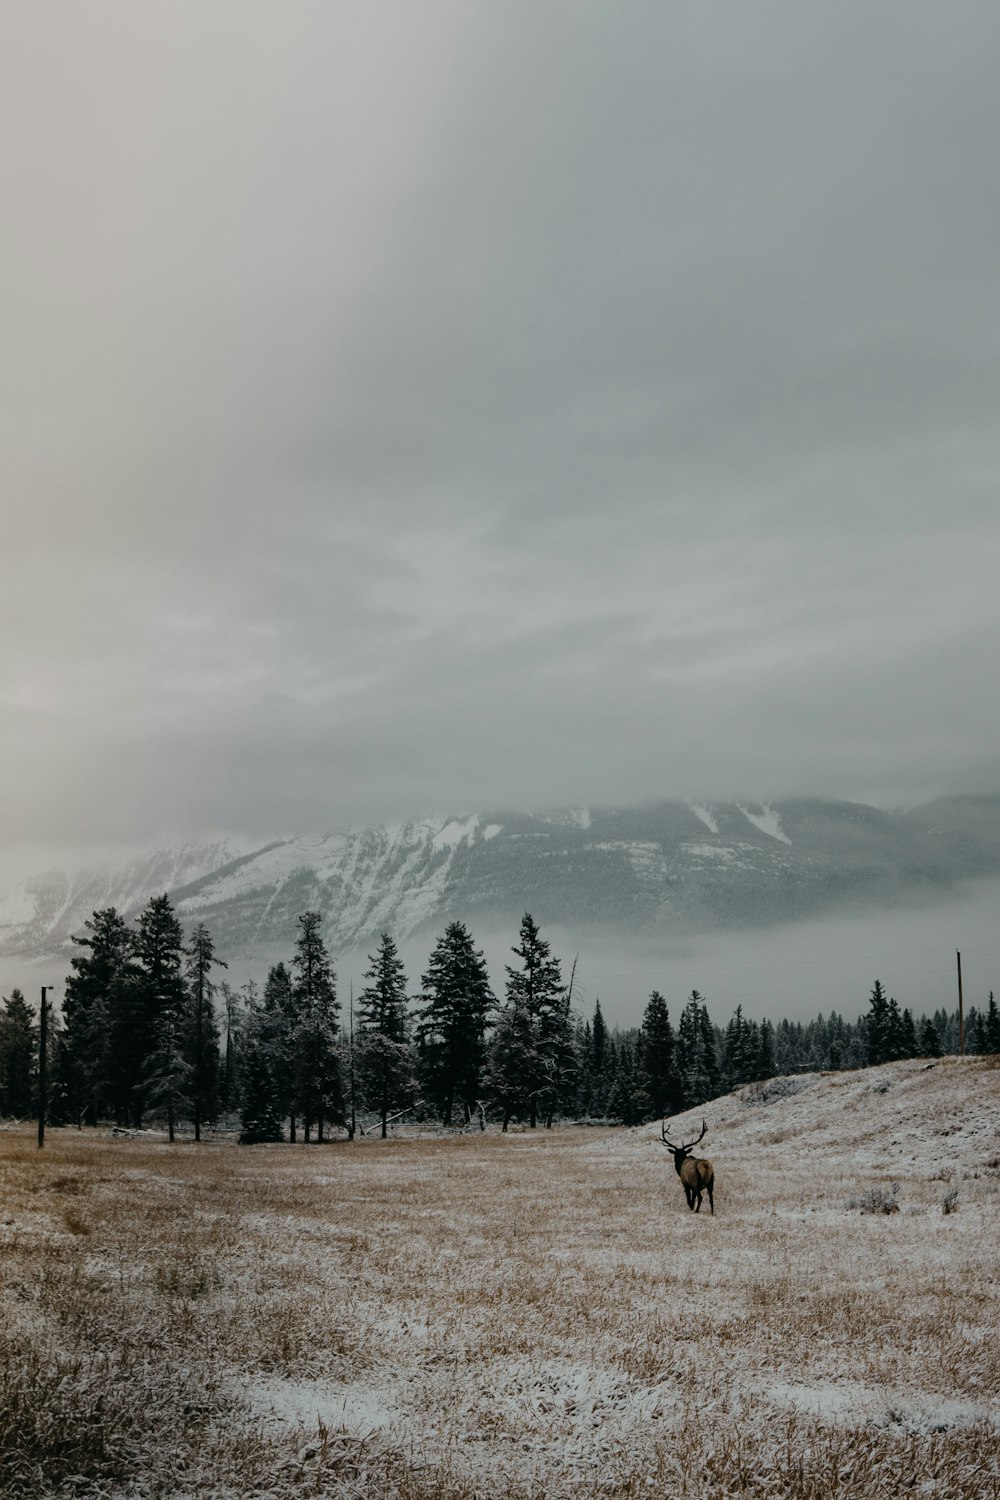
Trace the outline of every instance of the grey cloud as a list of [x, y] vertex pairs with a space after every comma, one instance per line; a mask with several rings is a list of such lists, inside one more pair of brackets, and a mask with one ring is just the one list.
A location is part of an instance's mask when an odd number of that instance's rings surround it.
[[9, 565], [0, 599], [0, 807], [12, 846], [124, 841], [207, 828], [259, 834], [438, 809], [701, 793], [833, 792], [902, 801], [996, 777], [997, 708], [988, 686], [1000, 612], [993, 577], [998, 535], [997, 209], [991, 154], [1000, 121], [993, 71], [1000, 20], [991, 8], [848, 4], [821, 13], [796, 6], [563, 6], [180, 5], [129, 10], [95, 4], [54, 33], [32, 12], [6, 12], [0, 78], [0, 165], [10, 231], [0, 252], [3, 533]]

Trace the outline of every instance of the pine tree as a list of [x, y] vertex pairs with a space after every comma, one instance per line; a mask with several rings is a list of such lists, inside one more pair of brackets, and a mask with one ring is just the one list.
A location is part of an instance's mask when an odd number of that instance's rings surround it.
[[38, 1026], [36, 1019], [21, 990], [15, 987], [11, 991], [10, 997], [3, 1000], [3, 1007], [0, 1011], [0, 1114], [20, 1118], [30, 1117], [35, 1105]]
[[759, 1034], [759, 1042], [756, 1075], [757, 1080], [766, 1080], [772, 1078], [775, 1074], [776, 1069], [775, 1058], [775, 1044], [774, 1029], [770, 1022], [765, 1018], [761, 1023]]
[[971, 1004], [965, 1018], [966, 1050], [972, 1054], [983, 1054], [986, 1050], [986, 1028], [984, 1014]]
[[271, 966], [264, 986], [262, 1004], [259, 1011], [255, 1004], [251, 1007], [253, 1039], [256, 1050], [263, 1051], [279, 1119], [289, 1118], [289, 1141], [294, 1144], [297, 1140], [297, 1121], [295, 1043], [298, 1014], [292, 974], [283, 961]]
[[135, 988], [136, 977], [132, 964], [134, 934], [113, 906], [95, 911], [85, 925], [89, 936], [71, 938], [80, 951], [70, 960], [71, 973], [66, 979], [63, 1004], [64, 1037], [55, 1078], [67, 1118], [96, 1125], [110, 1107], [109, 1081], [118, 1060], [111, 1056], [112, 1017], [121, 1017], [125, 1008], [124, 996]]
[[187, 977], [190, 997], [191, 1049], [191, 1084], [195, 1140], [200, 1142], [202, 1120], [215, 1120], [218, 1116], [220, 1059], [218, 1026], [214, 1010], [213, 999], [216, 987], [211, 978], [212, 966], [228, 967], [224, 961], [216, 957], [211, 936], [203, 923], [195, 928], [188, 950]]
[[677, 1035], [677, 1047], [678, 1063], [683, 1085], [683, 1107], [698, 1103], [708, 1096], [705, 1091], [705, 1081], [700, 1075], [700, 1010], [701, 996], [697, 990], [692, 990], [679, 1019]]
[[880, 981], [876, 979], [870, 996], [868, 1013], [866, 1017], [867, 1057], [868, 1065], [877, 1065], [887, 1060], [890, 1055], [890, 1014], [889, 1005]]
[[181, 1117], [191, 1114], [193, 1106], [193, 1079], [194, 1069], [189, 1056], [190, 1030], [186, 1004], [164, 1003], [153, 1023], [153, 1043], [145, 1061], [141, 1082], [145, 1106], [166, 1116], [169, 1142], [174, 1143], [177, 1125]]
[[574, 1110], [580, 1072], [580, 1060], [576, 1044], [575, 1021], [572, 1011], [572, 973], [570, 983], [562, 988], [562, 993], [555, 997], [551, 1010], [543, 1013], [540, 1028], [539, 1041], [544, 1083], [539, 1095], [539, 1109], [547, 1128], [551, 1128], [556, 1115], [570, 1115]]
[[222, 1047], [222, 1061], [219, 1086], [220, 1105], [223, 1112], [231, 1112], [238, 1107], [240, 1094], [239, 1073], [239, 1058], [245, 1014], [240, 1002], [240, 997], [226, 980], [219, 985], [224, 1017], [224, 1039]]
[[[289, 1112], [293, 1083], [291, 976], [283, 963], [271, 968], [261, 1003], [252, 980], [242, 988], [245, 1004], [238, 1071], [241, 1129], [240, 1144], [283, 1141], [282, 1121]], [[291, 1141], [295, 1141], [293, 1115]]]
[[1000, 1053], [1000, 1014], [992, 991], [990, 991], [986, 1021], [986, 1043], [987, 1051], [992, 1054]]
[[722, 1091], [722, 1073], [719, 1040], [708, 1013], [707, 1006], [703, 1001], [699, 1015], [699, 1022], [702, 1052], [702, 1066], [706, 1076], [708, 1092], [705, 1097], [709, 1099], [717, 1097]]
[[590, 1113], [596, 1117], [603, 1117], [607, 1112], [607, 1097], [610, 1085], [608, 1065], [608, 1030], [602, 1014], [599, 997], [595, 1001], [591, 1033], [591, 1050], [590, 1057], [591, 1091]]
[[941, 1007], [934, 1011], [933, 1020], [939, 1035], [942, 1055], [955, 1055], [958, 1051], [958, 1039], [959, 1035], [957, 1011], [951, 1015]]
[[540, 1113], [549, 1123], [563, 1093], [563, 1069], [567, 1066], [572, 1036], [566, 989], [562, 982], [559, 962], [551, 955], [551, 945], [541, 937], [538, 925], [529, 913], [525, 913], [521, 921], [519, 945], [512, 950], [521, 966], [506, 966], [506, 1011], [519, 1013], [516, 1027], [525, 1049], [525, 1102], [530, 1127], [535, 1128]]
[[616, 1052], [616, 1066], [608, 1097], [608, 1112], [611, 1117], [620, 1120], [624, 1126], [634, 1126], [649, 1115], [650, 1104], [637, 1065], [637, 1050], [625, 1036], [620, 1039]]
[[179, 1115], [190, 1111], [191, 1065], [188, 1057], [190, 1030], [188, 997], [183, 974], [183, 932], [167, 895], [151, 898], [140, 915], [134, 942], [134, 979], [120, 993], [122, 1008], [113, 1019], [113, 1043], [122, 1048], [122, 1055], [115, 1058], [119, 1109], [127, 1115], [129, 1108], [135, 1127], [140, 1129], [146, 1104], [152, 1101], [167, 1113], [171, 1139]]
[[902, 1038], [902, 1023], [900, 1009], [897, 1003], [893, 997], [889, 997], [886, 1003], [885, 1020], [885, 1060], [896, 1060], [901, 1056]]
[[942, 1056], [941, 1038], [939, 1032], [932, 1019], [924, 1016], [921, 1023], [919, 1037], [919, 1054], [926, 1057], [937, 1058]]
[[491, 1106], [501, 1114], [502, 1130], [506, 1134], [511, 1119], [520, 1119], [530, 1114], [535, 1101], [531, 1091], [531, 1083], [536, 1075], [538, 1061], [535, 1040], [527, 1005], [519, 999], [501, 1009], [489, 1048], [484, 1084]]
[[779, 1022], [775, 1032], [775, 1069], [778, 1074], [785, 1075], [801, 1071], [804, 1058], [804, 1051], [802, 1043], [802, 1028], [790, 1022], [786, 1017]]
[[642, 1081], [651, 1114], [655, 1118], [666, 1118], [680, 1109], [683, 1096], [683, 1088], [677, 1067], [676, 1042], [665, 998], [655, 989], [650, 995], [642, 1020]]
[[255, 1146], [265, 1142], [279, 1142], [283, 1140], [282, 1121], [274, 1092], [273, 1080], [268, 1072], [266, 1053], [250, 1041], [244, 1062], [241, 1080], [240, 1125], [240, 1146]]
[[677, 1034], [677, 1057], [684, 1088], [684, 1107], [692, 1107], [718, 1095], [722, 1085], [722, 1069], [720, 1064], [718, 1039], [702, 996], [695, 989], [689, 997], [681, 1016]]
[[309, 1141], [312, 1124], [316, 1124], [318, 1141], [322, 1144], [324, 1123], [328, 1119], [347, 1129], [338, 1042], [338, 1006], [335, 976], [321, 932], [322, 916], [316, 912], [307, 912], [298, 918], [300, 930], [293, 967], [296, 972], [293, 989], [298, 1015], [294, 1039], [295, 1094], [304, 1119], [305, 1139]]
[[852, 1041], [853, 1037], [852, 1029], [837, 1012], [831, 1012], [828, 1027], [828, 1041], [826, 1065], [830, 1070], [836, 1071], [857, 1065], [853, 1059]]
[[753, 1022], [745, 1020], [742, 1013], [742, 1005], [738, 1006], [727, 1027], [723, 1047], [722, 1075], [727, 1087], [731, 1090], [756, 1080], [759, 1076], [759, 1034]]
[[358, 1039], [359, 1069], [367, 1098], [379, 1110], [382, 1139], [386, 1138], [389, 1112], [413, 1101], [416, 1084], [412, 1054], [408, 1042], [408, 1021], [405, 971], [394, 941], [389, 933], [383, 931], [376, 955], [369, 955], [369, 968], [364, 976], [368, 982], [358, 1001]]
[[577, 1020], [575, 1040], [579, 1061], [576, 1107], [577, 1119], [591, 1116], [593, 1111], [592, 1029], [590, 1021]]
[[462, 1110], [465, 1123], [469, 1122], [481, 1098], [486, 1050], [486, 1034], [495, 1005], [483, 954], [475, 949], [471, 935], [462, 921], [450, 923], [430, 954], [427, 971], [422, 977], [422, 1005], [418, 1026], [421, 1069], [425, 1094], [432, 1101], [443, 1123], [450, 1126], [456, 1106]]

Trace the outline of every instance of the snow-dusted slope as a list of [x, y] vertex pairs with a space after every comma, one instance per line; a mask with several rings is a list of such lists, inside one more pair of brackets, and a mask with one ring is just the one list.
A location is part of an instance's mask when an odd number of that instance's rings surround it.
[[244, 855], [246, 847], [229, 840], [206, 843], [188, 843], [164, 850], [157, 850], [111, 865], [84, 869], [71, 873], [51, 872], [31, 879], [0, 898], [0, 951], [42, 956], [62, 946], [72, 932], [82, 932], [84, 923], [95, 910], [113, 906], [125, 913], [137, 910], [150, 896], [189, 885]]
[[799, 917], [912, 903], [972, 876], [1000, 873], [1000, 798], [958, 798], [896, 816], [861, 804], [799, 800], [765, 804], [663, 802], [642, 807], [567, 811], [538, 816], [515, 813], [426, 818], [387, 826], [285, 839], [255, 849], [216, 843], [156, 852], [115, 868], [33, 879], [0, 901], [0, 952], [45, 956], [64, 950], [94, 910], [111, 904], [129, 916], [154, 894], [169, 890], [186, 925], [206, 920], [220, 949], [233, 958], [294, 940], [297, 916], [309, 909], [323, 913], [327, 937], [335, 948], [358, 947], [386, 928], [401, 939], [457, 919], [509, 928], [529, 909], [547, 923], [624, 932], [686, 931], [765, 925]]

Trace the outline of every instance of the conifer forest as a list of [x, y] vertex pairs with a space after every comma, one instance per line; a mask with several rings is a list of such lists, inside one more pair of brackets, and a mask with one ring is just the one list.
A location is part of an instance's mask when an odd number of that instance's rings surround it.
[[[264, 982], [232, 987], [204, 924], [185, 934], [166, 894], [151, 899], [131, 924], [113, 907], [95, 911], [75, 943], [60, 1014], [46, 1013], [45, 1115], [52, 1123], [137, 1130], [151, 1124], [199, 1139], [205, 1126], [238, 1130], [241, 1142], [316, 1141], [375, 1130], [384, 1136], [397, 1120], [464, 1129], [552, 1126], [553, 1120], [632, 1124], [671, 1116], [775, 1075], [855, 1069], [899, 1059], [956, 1053], [1000, 1053], [1000, 1017], [992, 991], [985, 1008], [967, 1007], [961, 1040], [958, 1009], [916, 1017], [874, 980], [865, 1011], [854, 1021], [833, 1013], [805, 1022], [748, 1019], [739, 1005], [724, 1027], [711, 1020], [707, 999], [695, 988], [671, 1013], [666, 997], [653, 989], [638, 1028], [608, 1028], [598, 999], [586, 1016], [574, 1004], [574, 965], [564, 966], [529, 912], [523, 917], [500, 996], [493, 991], [482, 951], [464, 922], [453, 920], [436, 940], [416, 985], [408, 978], [391, 933], [381, 933], [358, 992], [345, 1003], [316, 911], [300, 915], [294, 953], [271, 967]], [[40, 1036], [36, 1010], [17, 987], [0, 1003], [0, 1115], [23, 1119], [39, 1112]]]

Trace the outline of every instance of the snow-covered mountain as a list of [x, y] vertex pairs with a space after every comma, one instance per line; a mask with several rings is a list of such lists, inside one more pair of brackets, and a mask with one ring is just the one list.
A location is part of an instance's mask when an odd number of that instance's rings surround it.
[[573, 809], [542, 815], [506, 813], [430, 818], [388, 826], [278, 840], [258, 848], [219, 842], [154, 852], [113, 868], [31, 879], [0, 900], [0, 953], [37, 958], [62, 954], [94, 910], [111, 905], [131, 916], [153, 895], [168, 890], [185, 925], [206, 921], [220, 951], [233, 958], [294, 942], [298, 914], [320, 910], [333, 949], [361, 947], [385, 928], [402, 940], [460, 918], [473, 926], [512, 929], [527, 909], [541, 921], [571, 928], [662, 934], [753, 927], [813, 916], [914, 906], [970, 878], [1000, 874], [1000, 796], [949, 798], [901, 814], [843, 801], [801, 800], [760, 803], [666, 801], [624, 809]]

